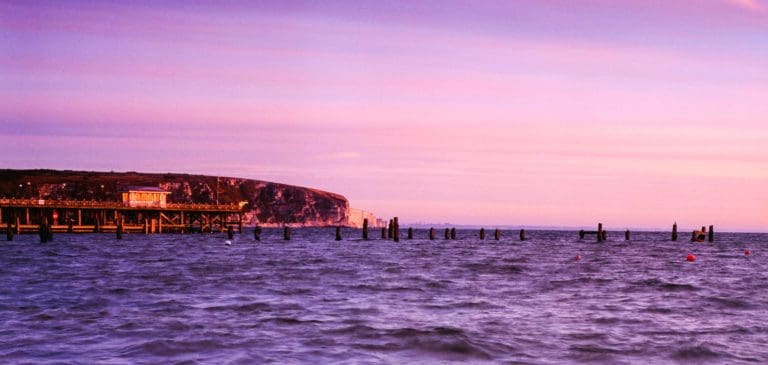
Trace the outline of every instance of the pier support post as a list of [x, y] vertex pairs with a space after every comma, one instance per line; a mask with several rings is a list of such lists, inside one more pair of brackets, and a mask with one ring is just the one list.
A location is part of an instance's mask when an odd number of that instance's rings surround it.
[[626, 230], [625, 233], [625, 240], [628, 241], [630, 240], [630, 230]]
[[19, 216], [16, 216], [15, 223], [16, 223], [15, 225], [16, 233], [17, 235], [21, 235], [21, 231], [20, 218]]
[[708, 236], [708, 240], [709, 242], [713, 242], [714, 240], [714, 226], [712, 225], [709, 226]]
[[451, 228], [451, 233], [450, 231], [451, 239], [454, 240], [456, 239], [456, 231], [455, 227], [453, 228]]
[[101, 231], [100, 223], [100, 219], [98, 215], [98, 213], [95, 218], [94, 234], [95, 233], [100, 233]]
[[520, 241], [524, 241], [526, 240], [525, 231], [526, 230], [522, 229], [521, 228], [519, 237]]
[[389, 222], [387, 234], [387, 239], [392, 239], [394, 234], [394, 220], [390, 218]]
[[430, 228], [429, 231], [429, 238], [430, 240], [434, 240], [435, 238], [435, 230], [434, 228]]
[[363, 240], [368, 240], [368, 227], [369, 223], [368, 218], [365, 218], [363, 222], [363, 226], [362, 235]]
[[501, 236], [501, 232], [498, 228], [496, 229], [495, 230], [494, 235], [494, 239], [498, 241], [498, 239], [499, 241]]
[[116, 238], [117, 240], [121, 240], [123, 235], [123, 221], [124, 220], [120, 219], [117, 224], [116, 231]]
[[145, 235], [148, 235], [149, 233], [149, 222], [147, 217], [145, 217], [144, 220], [144, 231]]
[[395, 242], [399, 242], [400, 238], [400, 234], [399, 223], [398, 217], [394, 217], [393, 222], [393, 237]]
[[67, 231], [69, 233], [73, 233], [74, 231], [73, 226], [73, 222], [72, 218], [68, 218], [68, 222]]
[[585, 232], [582, 228], [579, 232], [579, 239], [583, 239], [585, 235]]
[[7, 241], [13, 241], [13, 237], [14, 235], [12, 226], [11, 217], [7, 217], [9, 218], [7, 224], [6, 237]]
[[384, 227], [382, 227], [381, 230], [381, 239], [386, 239], [387, 235], [387, 229]]
[[289, 226], [285, 226], [284, 229], [284, 240], [290, 240], [291, 238], [291, 230]]
[[254, 238], [256, 241], [260, 241], [260, 237], [262, 232], [262, 228], [261, 227], [257, 225], [254, 229]]
[[342, 239], [342, 235], [341, 226], [337, 226], [336, 229], [336, 233], [335, 240], [337, 241], [341, 241]]
[[229, 240], [233, 239], [234, 235], [234, 230], [233, 226], [229, 225], [227, 225], [227, 235]]
[[480, 230], [479, 236], [480, 240], [484, 240], [485, 238], [485, 230], [486, 229], [482, 228]]
[[677, 241], [678, 235], [677, 225], [676, 222], [673, 224], [671, 238], [672, 241]]
[[604, 240], [603, 231], [603, 227], [602, 223], [598, 223], [597, 238], [597, 242], [601, 242]]
[[407, 239], [409, 240], [413, 239], [413, 231], [412, 227], [409, 227], [407, 233]]
[[450, 230], [451, 229], [447, 228], [445, 230], [444, 236], [445, 240], [451, 239], [450, 238]]
[[40, 239], [40, 243], [44, 243], [48, 242], [48, 225], [47, 218], [43, 217], [38, 227]]

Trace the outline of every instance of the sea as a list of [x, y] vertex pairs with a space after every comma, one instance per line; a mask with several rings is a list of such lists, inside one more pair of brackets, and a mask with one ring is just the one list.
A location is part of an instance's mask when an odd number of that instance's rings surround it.
[[56, 234], [52, 242], [42, 244], [35, 234], [16, 236], [13, 242], [0, 241], [0, 363], [5, 364], [551, 364], [589, 363], [604, 364], [768, 364], [768, 234], [716, 233], [715, 243], [692, 243], [684, 233], [679, 241], [670, 241], [669, 232], [632, 232], [631, 240], [625, 241], [623, 232], [609, 232], [606, 242], [597, 243], [593, 235], [581, 240], [575, 231], [527, 231], [527, 240], [519, 241], [517, 231], [504, 231], [497, 242], [489, 229], [486, 240], [480, 240], [477, 230], [458, 230], [456, 240], [428, 240], [427, 230], [415, 230], [413, 240], [381, 240], [377, 230], [368, 241], [361, 239], [361, 230], [343, 229], [344, 240], [336, 241], [334, 228], [294, 229], [291, 241], [283, 240], [281, 229], [266, 229], [256, 242], [250, 229], [228, 241], [226, 234], [125, 234], [121, 241], [112, 234]]

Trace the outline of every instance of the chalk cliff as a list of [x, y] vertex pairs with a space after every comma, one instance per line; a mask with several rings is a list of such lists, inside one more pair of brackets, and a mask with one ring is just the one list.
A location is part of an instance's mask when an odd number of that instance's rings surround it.
[[247, 225], [277, 226], [285, 224], [293, 226], [316, 226], [349, 225], [350, 209], [347, 199], [342, 195], [309, 188], [264, 181], [239, 178], [167, 173], [165, 174], [126, 172], [101, 172], [42, 170], [0, 170], [0, 197], [31, 197], [45, 199], [114, 201], [120, 201], [120, 189], [126, 186], [150, 186], [159, 187], [171, 193], [168, 198], [168, 202], [181, 203], [205, 203], [210, 204], [218, 202], [223, 204], [247, 201], [245, 209], [245, 221]]

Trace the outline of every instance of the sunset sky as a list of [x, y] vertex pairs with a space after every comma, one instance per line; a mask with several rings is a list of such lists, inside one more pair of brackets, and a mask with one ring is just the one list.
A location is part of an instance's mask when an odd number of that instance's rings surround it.
[[610, 228], [669, 227], [675, 220], [684, 228], [714, 224], [722, 230], [768, 230], [768, 0], [461, 1], [247, 1], [226, 3], [131, 1], [0, 1], [0, 163], [1, 167], [196, 173], [253, 178], [312, 187], [344, 194], [353, 206], [387, 217], [397, 215], [405, 222], [451, 222], [459, 224], [593, 226], [598, 220]]

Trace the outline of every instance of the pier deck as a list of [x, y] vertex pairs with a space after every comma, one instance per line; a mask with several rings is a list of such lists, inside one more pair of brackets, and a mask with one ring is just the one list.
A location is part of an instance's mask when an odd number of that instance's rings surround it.
[[160, 205], [149, 205], [133, 206], [117, 201], [91, 201], [0, 198], [0, 231], [5, 232], [11, 230], [16, 234], [37, 232], [42, 222], [49, 222], [54, 232], [114, 232], [121, 223], [125, 232], [161, 233], [166, 232], [185, 232], [198, 231], [203, 232], [224, 231], [231, 226], [242, 231], [244, 204], [217, 204], [171, 203]]

